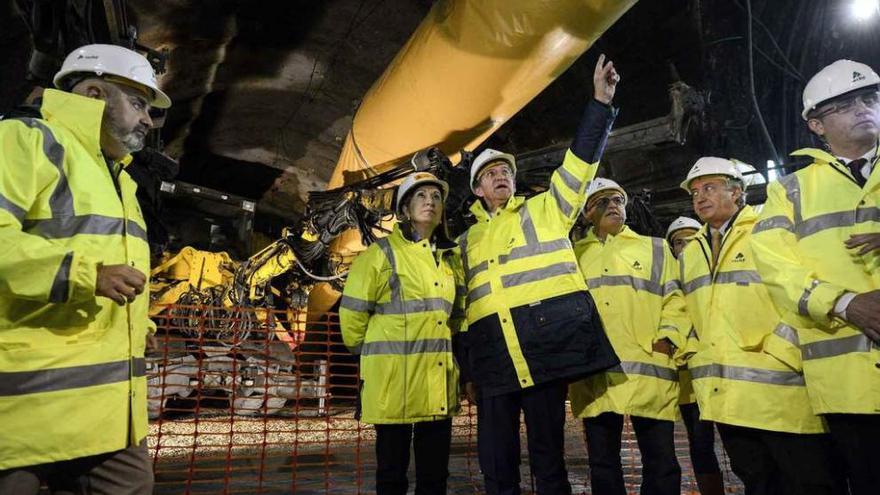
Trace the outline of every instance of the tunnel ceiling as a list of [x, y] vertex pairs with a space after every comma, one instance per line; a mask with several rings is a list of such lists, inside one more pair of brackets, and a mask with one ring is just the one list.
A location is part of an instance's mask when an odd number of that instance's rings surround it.
[[[307, 191], [325, 188], [360, 100], [434, 4], [431, 0], [269, 0], [258, 2], [223, 0], [128, 0], [129, 15], [139, 30], [141, 43], [170, 51], [169, 67], [162, 82], [175, 102], [162, 131], [167, 153], [181, 162], [180, 180], [259, 200], [258, 213], [289, 221], [302, 212]], [[706, 94], [709, 106], [686, 146], [609, 155], [604, 173], [630, 183], [672, 184], [697, 155], [713, 153], [761, 163], [771, 156], [756, 119], [748, 88], [745, 0], [669, 0], [639, 2], [563, 75], [491, 137], [487, 144], [519, 153], [563, 142], [570, 137], [591, 89], [592, 67], [599, 52], [608, 53], [616, 62], [624, 78], [616, 101], [622, 106], [618, 127], [664, 115], [669, 111], [668, 85], [679, 78]], [[845, 55], [880, 66], [876, 28], [854, 25], [845, 18], [846, 1], [752, 0], [753, 13], [760, 22], [754, 30], [756, 95], [771, 135], [781, 155], [810, 142], [798, 118], [797, 103], [803, 81], [819, 67]], [[24, 78], [30, 46], [27, 30], [14, 14], [11, 0], [3, 0], [0, 9], [0, 112], [21, 101], [30, 90]]]

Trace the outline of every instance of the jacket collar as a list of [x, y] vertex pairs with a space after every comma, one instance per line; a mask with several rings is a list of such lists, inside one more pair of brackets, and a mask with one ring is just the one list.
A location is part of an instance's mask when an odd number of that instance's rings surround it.
[[[640, 236], [627, 226], [625, 224], [621, 231], [617, 235], [613, 236], [609, 235], [611, 237], [626, 239], [635, 239]], [[603, 242], [598, 238], [593, 228], [589, 228], [587, 234], [581, 242], [585, 244], [595, 243], [599, 243]]]
[[[394, 224], [392, 232], [390, 235], [398, 239], [402, 242], [408, 244], [418, 244], [426, 239], [415, 240], [414, 234], [408, 226], [401, 222], [399, 222]], [[443, 239], [432, 239], [431, 242], [436, 242], [436, 247], [438, 251], [444, 251], [453, 249], [457, 247], [457, 243]]]
[[[733, 217], [729, 220], [728, 227], [725, 232], [725, 236], [742, 226], [749, 226], [755, 223], [758, 216], [753, 207], [747, 204], [738, 210]], [[696, 237], [697, 238], [702, 237], [706, 239], [710, 239], [710, 227], [708, 223], [703, 223], [701, 229], [692, 238]]]
[[[483, 202], [479, 199], [471, 205], [470, 210], [478, 221], [483, 221], [488, 219], [492, 216], [483, 206]], [[518, 211], [525, 201], [524, 197], [515, 195], [510, 198], [505, 205], [499, 208], [499, 210], [513, 212]]]
[[[43, 95], [43, 101], [40, 109], [43, 118], [51, 124], [62, 127], [74, 135], [77, 140], [94, 156], [103, 155], [100, 144], [101, 126], [105, 105], [103, 101], [53, 89], [46, 89]], [[118, 161], [124, 166], [129, 164], [132, 158], [130, 154]]]
[[[805, 148], [794, 151], [789, 155], [793, 156], [807, 156], [813, 158], [816, 163], [829, 165], [846, 174], [852, 176], [848, 168], [841, 163], [836, 157], [827, 151], [814, 148]], [[875, 163], [880, 155], [880, 142], [878, 142], [878, 146], [875, 150], [874, 154], [875, 158]]]

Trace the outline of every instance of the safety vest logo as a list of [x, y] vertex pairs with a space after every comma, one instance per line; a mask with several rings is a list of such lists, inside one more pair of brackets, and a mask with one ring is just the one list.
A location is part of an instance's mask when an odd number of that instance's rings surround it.
[[638, 260], [637, 260], [633, 263], [632, 268], [636, 270], [640, 270], [642, 269], [642, 265], [640, 264]]
[[738, 262], [745, 262], [745, 257], [742, 252], [740, 252], [734, 257], [733, 262], [737, 263]]
[[852, 75], [852, 82], [856, 82], [858, 81], [865, 80], [866, 78], [862, 73], [855, 71], [854, 71]]

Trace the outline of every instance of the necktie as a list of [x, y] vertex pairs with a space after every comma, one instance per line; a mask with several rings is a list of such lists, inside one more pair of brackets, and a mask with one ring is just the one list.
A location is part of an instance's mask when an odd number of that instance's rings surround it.
[[867, 181], [867, 180], [863, 175], [861, 171], [862, 167], [867, 163], [867, 159], [861, 158], [860, 159], [854, 160], [848, 163], [847, 166], [853, 176], [860, 187], [864, 187]]
[[715, 229], [711, 229], [711, 244], [712, 258], [713, 268], [717, 266], [718, 260], [719, 255], [721, 247], [721, 241], [722, 235], [720, 231]]

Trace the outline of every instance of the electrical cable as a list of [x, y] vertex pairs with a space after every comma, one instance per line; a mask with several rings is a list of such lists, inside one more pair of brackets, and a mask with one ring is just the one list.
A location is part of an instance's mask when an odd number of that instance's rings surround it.
[[774, 144], [767, 128], [757, 100], [754, 81], [754, 64], [753, 49], [752, 28], [753, 16], [752, 18], [751, 0], [746, 0], [747, 20], [747, 35], [748, 57], [749, 79], [750, 95], [752, 102], [762, 133], [776, 163], [781, 164], [782, 161]]

